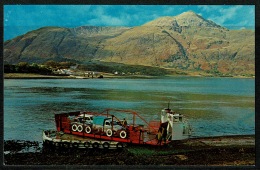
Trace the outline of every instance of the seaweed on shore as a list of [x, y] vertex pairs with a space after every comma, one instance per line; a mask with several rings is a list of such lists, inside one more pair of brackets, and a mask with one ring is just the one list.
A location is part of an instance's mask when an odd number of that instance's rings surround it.
[[[197, 148], [187, 148], [184, 146], [173, 144], [173, 146], [163, 146], [154, 148], [143, 146], [142, 147], [136, 146], [131, 146], [118, 150], [90, 149], [67, 149], [42, 147], [39, 152], [15, 152], [5, 153], [4, 160], [5, 165], [126, 165], [130, 166], [143, 165], [219, 165], [231, 165], [235, 166], [240, 165], [255, 165], [255, 146], [239, 146], [209, 147], [200, 146]], [[5, 151], [9, 149], [14, 150], [21, 148], [21, 142], [9, 141], [4, 141]], [[35, 147], [33, 142], [26, 141], [25, 144], [28, 147]]]

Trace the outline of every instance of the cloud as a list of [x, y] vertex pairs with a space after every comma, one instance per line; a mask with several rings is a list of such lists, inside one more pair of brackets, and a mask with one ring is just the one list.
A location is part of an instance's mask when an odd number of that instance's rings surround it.
[[232, 6], [232, 7], [225, 9], [220, 9], [219, 11], [221, 15], [221, 17], [215, 17], [217, 21], [220, 21], [220, 24], [223, 24], [229, 20], [234, 20], [235, 18], [233, 17], [236, 17], [239, 12], [239, 10], [243, 7], [241, 6]]
[[124, 20], [120, 19], [122, 18], [115, 17], [104, 15], [102, 16], [101, 16], [98, 18], [92, 19], [87, 22], [91, 25], [105, 26], [109, 25], [114, 26], [120, 26], [125, 25]]
[[[84, 22], [85, 25], [89, 25], [106, 26], [122, 26], [127, 25], [127, 20], [120, 15], [119, 14], [115, 15], [115, 11], [116, 13], [118, 10], [114, 8], [119, 8], [117, 7], [105, 5], [101, 5], [103, 6], [93, 6], [88, 12], [88, 14], [86, 14], [85, 18], [87, 18]], [[127, 15], [124, 15], [124, 17], [127, 17]]]
[[146, 7], [148, 6], [130, 5], [125, 5], [127, 6], [121, 5], [114, 6], [108, 5], [101, 6], [97, 6], [96, 5], [95, 10], [91, 11], [91, 14], [92, 18], [87, 21], [86, 24], [100, 25], [127, 26], [136, 26], [141, 25], [153, 19], [158, 17], [158, 7], [152, 6]]
[[198, 5], [197, 7], [201, 10], [208, 13], [211, 12], [218, 10], [222, 8], [223, 8], [223, 6], [215, 5]]
[[[253, 7], [254, 6], [242, 5], [228, 5], [222, 6], [216, 5], [212, 6], [210, 5], [206, 6], [202, 5], [197, 7], [200, 9], [204, 12], [204, 17], [208, 14], [206, 18], [211, 20], [215, 22], [220, 25], [225, 26], [231, 26], [235, 27], [246, 26], [253, 26], [255, 25], [254, 18], [255, 18], [254, 14], [255, 10]], [[246, 13], [247, 15], [244, 14]]]

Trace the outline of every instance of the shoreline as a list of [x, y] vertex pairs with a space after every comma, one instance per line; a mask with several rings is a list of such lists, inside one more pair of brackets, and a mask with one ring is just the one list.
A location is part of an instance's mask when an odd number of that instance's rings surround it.
[[[254, 166], [256, 163], [255, 135], [237, 135], [233, 136], [221, 136], [198, 138], [194, 138], [178, 141], [173, 141], [167, 145], [155, 146], [129, 145], [122, 149], [111, 150], [97, 149], [75, 149], [55, 148], [42, 147], [41, 149], [36, 152], [20, 152], [20, 153], [12, 151], [21, 145], [21, 141], [4, 141], [4, 161], [5, 165], [17, 165], [21, 166], [28, 165], [64, 165], [62, 166], [71, 165], [93, 165], [98, 166], [102, 165], [111, 166], [120, 165], [133, 167], [142, 165], [171, 166], [187, 166], [191, 165], [204, 166], [223, 166], [227, 167], [234, 166]], [[28, 141], [22, 144], [22, 146], [30, 145], [32, 147], [36, 147], [37, 143]], [[9, 148], [10, 152], [6, 152]]]
[[[75, 76], [70, 76], [50, 75], [46, 75], [27, 73], [4, 73], [4, 79], [99, 79], [98, 77], [93, 77]], [[198, 75], [188, 75], [190, 74], [184, 75], [170, 75], [158, 76], [140, 75], [135, 75], [125, 76], [109, 74], [103, 74], [104, 77], [100, 79], [107, 79], [106, 78], [110, 79], [113, 78], [124, 79], [128, 78], [135, 79], [141, 78], [150, 79], [154, 79], [162, 77], [177, 77], [181, 76], [194, 77], [216, 78], [240, 78], [255, 79], [255, 76], [251, 77], [241, 76], [216, 76]]]

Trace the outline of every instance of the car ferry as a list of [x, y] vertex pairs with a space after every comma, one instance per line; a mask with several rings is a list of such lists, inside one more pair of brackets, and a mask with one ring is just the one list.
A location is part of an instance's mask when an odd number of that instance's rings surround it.
[[166, 144], [174, 140], [181, 140], [189, 138], [191, 135], [191, 127], [184, 115], [175, 112], [168, 108], [161, 110], [160, 120], [152, 120], [148, 122], [135, 111], [129, 110], [107, 109], [100, 113], [87, 111], [81, 112], [81, 111], [62, 113], [55, 114], [56, 131], [43, 131], [43, 142], [57, 146], [75, 147], [96, 148], [121, 148], [126, 146], [126, 144], [149, 145], [157, 145]]

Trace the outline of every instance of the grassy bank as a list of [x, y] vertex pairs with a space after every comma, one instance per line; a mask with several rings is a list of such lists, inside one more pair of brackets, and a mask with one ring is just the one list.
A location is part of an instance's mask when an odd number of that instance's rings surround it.
[[61, 79], [74, 78], [69, 76], [65, 76], [49, 75], [33, 74], [34, 73], [5, 73], [4, 75], [4, 79]]
[[[74, 79], [78, 78], [87, 79], [91, 79], [92, 77], [74, 76], [69, 76], [51, 75], [46, 75], [27, 73], [5, 73], [4, 75], [4, 79]], [[116, 75], [107, 73], [103, 73], [103, 78], [116, 78], [120, 79], [129, 78], [133, 79], [138, 78], [146, 78], [148, 79], [153, 78], [157, 78], [161, 76], [159, 76], [140, 75]], [[201, 77], [214, 77], [209, 75], [205, 75], [197, 74], [193, 73], [193, 74], [180, 75], [176, 75], [176, 74], [162, 76], [163, 77], [169, 77], [182, 76]], [[254, 77], [236, 76], [232, 77], [235, 78], [254, 78]], [[94, 77], [92, 78], [96, 78], [98, 77]]]
[[[4, 79], [78, 79], [76, 78], [83, 79], [92, 79], [92, 77], [77, 76], [69, 76], [51, 75], [43, 75], [39, 74], [23, 73], [5, 73], [4, 75]], [[156, 76], [138, 75], [128, 75], [124, 76], [111, 74], [107, 73], [104, 73], [103, 76], [103, 78], [134, 78], [156, 78]], [[93, 77], [95, 79], [98, 77]]]

